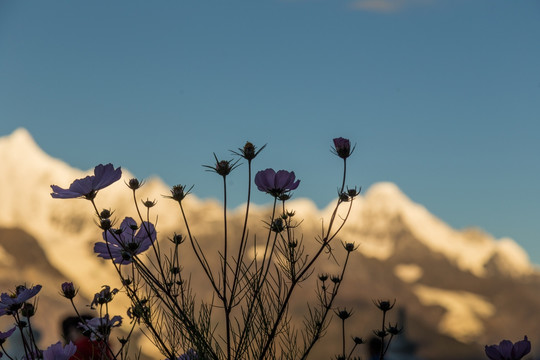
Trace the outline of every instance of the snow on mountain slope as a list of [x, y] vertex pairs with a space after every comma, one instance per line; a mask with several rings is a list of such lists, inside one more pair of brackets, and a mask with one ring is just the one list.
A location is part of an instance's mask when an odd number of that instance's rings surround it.
[[[50, 198], [51, 184], [67, 187], [75, 179], [83, 177], [92, 172], [74, 169], [60, 160], [52, 158], [43, 152], [25, 129], [20, 129], [0, 140], [0, 227], [21, 227], [39, 240], [52, 264], [84, 287], [88, 296], [103, 284], [110, 282], [111, 272], [92, 252], [93, 243], [100, 240], [100, 232], [95, 225], [91, 204], [87, 200], [76, 199], [64, 200]], [[359, 250], [366, 255], [383, 260], [394, 254], [395, 240], [388, 236], [388, 229], [395, 218], [401, 219], [418, 240], [435, 252], [443, 254], [462, 270], [471, 272], [477, 276], [485, 276], [485, 264], [494, 258], [497, 267], [510, 276], [526, 275], [533, 271], [525, 252], [511, 238], [497, 241], [488, 235], [456, 231], [432, 215], [423, 207], [410, 201], [393, 183], [381, 183], [373, 186], [364, 197], [360, 197], [355, 201], [349, 222], [340, 236], [342, 240], [361, 243]], [[177, 203], [160, 197], [170, 192], [168, 188], [160, 179], [150, 179], [141, 190], [140, 198], [159, 198], [152, 214], [160, 214], [158, 231], [168, 234], [178, 230], [180, 218]], [[118, 215], [135, 214], [131, 194], [123, 182], [132, 176], [124, 169], [122, 180], [101, 191], [96, 200], [99, 207], [114, 209]], [[203, 215], [205, 224], [219, 223], [221, 219], [221, 207], [216, 201], [202, 201], [191, 195], [185, 199], [190, 208], [192, 221], [201, 223]], [[302, 218], [319, 220], [327, 217], [333, 204], [320, 212], [309, 199], [297, 199], [289, 204]], [[260, 214], [265, 208], [253, 206], [252, 211]], [[212, 226], [204, 226], [201, 230], [211, 231]]]
[[[464, 271], [468, 271], [480, 277], [487, 275], [485, 266], [493, 257], [497, 258], [499, 269], [503, 271], [510, 276], [521, 276], [530, 274], [534, 271], [525, 251], [511, 239], [507, 238], [497, 241], [489, 235], [484, 233], [467, 231], [456, 231], [430, 213], [425, 207], [414, 203], [402, 193], [395, 184], [386, 182], [373, 185], [362, 200], [353, 213], [354, 222], [346, 227], [345, 233], [351, 236], [353, 232], [360, 231], [367, 227], [380, 228], [380, 233], [385, 235], [389, 219], [398, 218], [406, 224], [408, 230], [420, 241], [433, 251], [444, 255]], [[394, 250], [394, 240], [383, 236], [366, 237], [360, 240], [363, 244], [359, 250], [366, 255], [381, 259], [385, 259], [392, 255]]]

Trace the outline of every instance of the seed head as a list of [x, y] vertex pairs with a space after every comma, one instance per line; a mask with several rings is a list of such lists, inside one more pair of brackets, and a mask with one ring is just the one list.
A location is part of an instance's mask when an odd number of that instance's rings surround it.
[[380, 299], [376, 301], [373, 301], [376, 307], [378, 307], [381, 311], [386, 312], [390, 310], [394, 307], [396, 301], [395, 298], [393, 303], [390, 302], [390, 300], [382, 300]]
[[126, 185], [131, 189], [134, 191], [140, 188], [144, 183], [144, 181], [139, 181], [139, 180], [135, 178], [131, 178]]

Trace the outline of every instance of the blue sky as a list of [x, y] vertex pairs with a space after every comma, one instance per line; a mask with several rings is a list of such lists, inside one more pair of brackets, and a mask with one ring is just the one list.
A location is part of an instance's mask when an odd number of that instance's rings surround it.
[[[350, 184], [367, 187], [378, 181], [393, 181], [411, 198], [454, 227], [477, 226], [498, 237], [510, 236], [526, 248], [534, 262], [540, 265], [540, 1], [479, 0], [356, 0], [168, 1], [20, 1], [0, 0], [0, 137], [21, 126], [27, 128], [46, 152], [84, 170], [104, 161], [123, 166], [142, 178], [157, 174], [169, 184], [195, 184], [194, 192], [200, 197], [220, 197], [220, 180], [200, 165], [213, 163], [212, 151], [225, 160], [248, 139], [258, 145], [268, 144], [255, 168], [273, 167], [294, 170], [302, 182], [295, 196], [313, 198], [321, 208], [334, 198], [339, 181], [339, 163], [329, 152], [332, 137], [348, 137], [358, 145], [350, 165]], [[240, 204], [245, 181], [240, 169], [231, 178], [231, 205]], [[264, 203], [267, 198], [257, 194], [256, 202]]]

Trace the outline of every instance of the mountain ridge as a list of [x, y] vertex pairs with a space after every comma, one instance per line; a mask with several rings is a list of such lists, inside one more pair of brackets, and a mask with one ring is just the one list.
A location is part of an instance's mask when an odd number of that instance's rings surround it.
[[[496, 240], [486, 232], [473, 229], [455, 230], [432, 214], [423, 206], [412, 201], [394, 183], [386, 182], [372, 185], [365, 194], [355, 199], [349, 218], [337, 241], [357, 243], [364, 274], [355, 270], [347, 275], [354, 282], [372, 290], [371, 296], [398, 297], [408, 306], [414, 324], [426, 334], [436, 328], [442, 339], [426, 347], [443, 344], [467, 344], [489, 340], [486, 331], [499, 337], [501, 330], [491, 328], [502, 323], [499, 314], [506, 319], [510, 316], [504, 308], [513, 302], [496, 293], [498, 283], [513, 288], [534, 304], [535, 299], [523, 285], [539, 283], [540, 273], [530, 262], [526, 253], [514, 240], [506, 238]], [[51, 264], [63, 275], [80, 286], [80, 292], [89, 298], [104, 284], [120, 287], [109, 264], [92, 253], [93, 244], [101, 239], [101, 232], [96, 226], [92, 207], [87, 200], [75, 199], [51, 199], [51, 183], [67, 188], [74, 179], [83, 177], [92, 172], [73, 168], [59, 159], [52, 158], [39, 148], [29, 132], [24, 129], [19, 129], [0, 140], [0, 199], [0, 228], [20, 228], [35, 238]], [[202, 200], [191, 194], [184, 200], [192, 230], [209, 253], [217, 253], [215, 230], [221, 230], [223, 220], [222, 205], [216, 199]], [[159, 238], [163, 240], [182, 229], [178, 204], [161, 196], [169, 193], [169, 187], [158, 177], [147, 180], [138, 195], [139, 199], [158, 199], [150, 218], [159, 213], [158, 230]], [[123, 179], [100, 191], [96, 199], [99, 208], [114, 209], [116, 222], [135, 213], [130, 190], [123, 183], [133, 175], [123, 168]], [[335, 204], [319, 209], [310, 199], [296, 199], [288, 202], [287, 208], [296, 212], [308, 239], [316, 238], [322, 219], [328, 219]], [[269, 215], [270, 207], [251, 204], [250, 229], [259, 229]], [[345, 301], [369, 305], [365, 295], [345, 292]], [[244, 210], [242, 205], [228, 212], [231, 223], [241, 223]], [[0, 251], [0, 262], [10, 259]], [[195, 274], [194, 281], [205, 282]], [[527, 319], [527, 314], [520, 314], [521, 319]], [[322, 269], [331, 273], [332, 267]], [[517, 322], [512, 328], [520, 328]], [[202, 287], [201, 296], [206, 296]]]

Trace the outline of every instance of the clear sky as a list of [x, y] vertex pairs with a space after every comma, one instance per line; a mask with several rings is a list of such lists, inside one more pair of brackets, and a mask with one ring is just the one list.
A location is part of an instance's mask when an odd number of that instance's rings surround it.
[[[168, 184], [195, 184], [194, 192], [201, 197], [219, 197], [221, 180], [200, 167], [213, 161], [212, 152], [225, 159], [232, 158], [228, 150], [239, 148], [247, 139], [258, 145], [269, 144], [254, 167], [294, 170], [302, 182], [295, 196], [312, 198], [321, 207], [332, 201], [339, 183], [338, 163], [329, 152], [332, 137], [349, 137], [357, 146], [350, 168], [350, 183], [367, 187], [378, 181], [393, 181], [410, 197], [455, 228], [478, 226], [497, 237], [510, 236], [526, 248], [535, 263], [540, 264], [540, 1], [530, 0], [292, 0], [197, 1], [75, 0], [24, 1], [0, 0], [0, 137], [19, 127], [27, 128], [46, 152], [84, 170], [104, 161], [125, 167], [141, 178], [159, 174]], [[241, 192], [245, 183], [240, 171], [231, 178], [231, 205], [242, 203]], [[268, 199], [258, 195], [255, 200], [260, 204]]]

